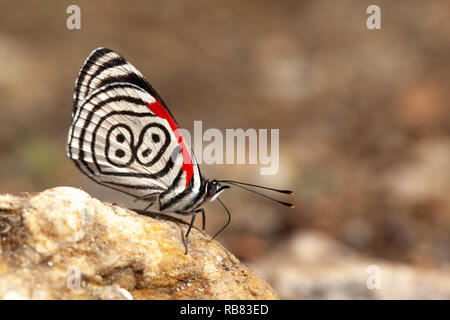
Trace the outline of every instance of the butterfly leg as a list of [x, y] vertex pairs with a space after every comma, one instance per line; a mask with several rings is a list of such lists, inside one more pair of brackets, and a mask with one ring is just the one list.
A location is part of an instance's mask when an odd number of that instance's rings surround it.
[[151, 202], [142, 210], [147, 211], [153, 204], [153, 202]]
[[188, 252], [188, 237], [193, 226], [195, 221], [196, 215], [201, 212], [202, 214], [202, 223], [203, 231], [205, 228], [205, 212], [203, 208], [199, 209], [197, 209], [193, 211], [185, 213], [183, 214], [192, 215], [191, 221], [189, 225], [188, 229], [185, 236], [185, 243], [186, 249], [185, 254], [189, 253]]
[[205, 210], [202, 208], [196, 210], [197, 212], [201, 212], [202, 216], [202, 228], [203, 232], [205, 230], [206, 222]]
[[137, 201], [145, 200], [143, 201], [148, 201], [149, 203], [143, 210], [143, 211], [147, 211], [154, 203], [155, 201], [158, 197], [158, 195], [150, 194], [151, 195], [146, 195], [141, 197], [137, 197], [133, 200], [136, 202]]
[[188, 252], [188, 237], [193, 226], [195, 221], [196, 214], [202, 212], [203, 222], [203, 229], [205, 225], [205, 218], [204, 209], [197, 209], [193, 211], [182, 213], [184, 215], [192, 215], [192, 217], [190, 223], [188, 223], [185, 221], [181, 219], [179, 219], [175, 217], [158, 212], [151, 211], [139, 209], [131, 209], [134, 211], [139, 214], [151, 217], [158, 219], [160, 218], [178, 223], [186, 224], [188, 225], [188, 229], [185, 235], [185, 245], [186, 249], [185, 254], [189, 253]]
[[189, 253], [188, 252], [188, 248], [189, 242], [188, 237], [194, 223], [196, 215], [195, 210], [192, 214], [191, 222], [190, 223], [187, 231], [185, 237], [185, 250], [186, 248], [185, 254]]
[[188, 225], [190, 224], [183, 220], [160, 212], [146, 210], [138, 209], [133, 209], [135, 208], [131, 209], [130, 210], [134, 211], [139, 214], [157, 219], [160, 219], [170, 221], [177, 223], [179, 223]]

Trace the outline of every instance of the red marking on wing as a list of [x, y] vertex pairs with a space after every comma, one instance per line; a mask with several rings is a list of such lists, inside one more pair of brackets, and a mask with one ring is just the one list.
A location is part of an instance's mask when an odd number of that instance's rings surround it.
[[153, 103], [147, 103], [148, 106], [155, 115], [161, 118], [166, 120], [169, 124], [176, 137], [181, 148], [183, 159], [183, 165], [182, 169], [186, 174], [186, 188], [189, 183], [193, 175], [193, 166], [191, 157], [189, 151], [186, 146], [183, 140], [183, 137], [180, 132], [174, 120], [164, 106], [162, 106], [157, 100]]

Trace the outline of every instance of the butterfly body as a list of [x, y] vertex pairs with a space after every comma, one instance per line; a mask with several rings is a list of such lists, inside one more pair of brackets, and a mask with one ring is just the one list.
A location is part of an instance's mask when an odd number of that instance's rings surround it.
[[[162, 99], [140, 72], [119, 54], [107, 48], [97, 48], [86, 59], [76, 80], [73, 98], [74, 102], [71, 125], [68, 133], [66, 149], [67, 155], [83, 173], [98, 183], [156, 205], [159, 212], [170, 212], [193, 216], [188, 234], [197, 212], [205, 213], [201, 207], [205, 202], [215, 200], [220, 193], [230, 187], [222, 184], [217, 180], [207, 180], [202, 176], [196, 160], [187, 145], [172, 114]], [[224, 182], [249, 190], [235, 181], [223, 180]], [[252, 185], [252, 186], [277, 191], [274, 189]], [[289, 191], [278, 191], [285, 193]]]

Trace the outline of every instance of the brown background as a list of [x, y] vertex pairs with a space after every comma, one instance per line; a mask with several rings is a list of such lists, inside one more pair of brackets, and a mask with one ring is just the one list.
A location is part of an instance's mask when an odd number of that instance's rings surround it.
[[[0, 1], [0, 192], [41, 191], [50, 187], [64, 185], [80, 187], [98, 198], [132, 207], [134, 203], [124, 196], [96, 185], [81, 174], [65, 156], [65, 142], [71, 114], [73, 83], [84, 60], [92, 49], [102, 46], [116, 50], [133, 63], [153, 84], [183, 127], [192, 129], [194, 120], [203, 120], [203, 128], [280, 128], [280, 170], [277, 176], [261, 176], [256, 165], [202, 165], [202, 172], [209, 177], [228, 178], [295, 190], [295, 197], [281, 197], [296, 204], [296, 209], [288, 209], [235, 189], [221, 196], [233, 214], [232, 224], [218, 239], [245, 262], [263, 261], [266, 254], [283, 245], [292, 235], [306, 231], [321, 232], [363, 255], [431, 270], [448, 267], [450, 260], [450, 112], [449, 104], [450, 5], [447, 1], [161, 1], [81, 1], [81, 30], [70, 31], [66, 27], [68, 1]], [[208, 232], [212, 235], [225, 221], [225, 215], [217, 203], [206, 205]], [[382, 30], [371, 31], [366, 28], [366, 9], [369, 4], [380, 4], [382, 13]]]

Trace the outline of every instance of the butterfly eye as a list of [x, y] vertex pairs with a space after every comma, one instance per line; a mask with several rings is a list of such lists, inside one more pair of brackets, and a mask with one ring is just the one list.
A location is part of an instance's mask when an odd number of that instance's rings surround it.
[[170, 141], [167, 139], [170, 139], [165, 131], [160, 127], [156, 125], [151, 125], [144, 127], [140, 134], [140, 138], [135, 152], [136, 158], [139, 163], [143, 165], [151, 165], [161, 157]]
[[109, 129], [106, 136], [105, 151], [105, 157], [108, 162], [113, 165], [119, 167], [125, 167], [129, 165], [133, 160], [133, 155], [131, 147], [133, 140], [133, 135], [131, 129], [127, 125], [123, 124], [117, 124]]

